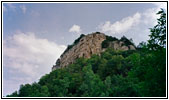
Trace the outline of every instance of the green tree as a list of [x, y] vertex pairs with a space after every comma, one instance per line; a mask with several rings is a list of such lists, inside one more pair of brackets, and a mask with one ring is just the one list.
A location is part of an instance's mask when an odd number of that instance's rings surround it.
[[164, 9], [160, 9], [162, 10], [157, 13], [158, 15], [159, 13], [160, 17], [158, 20], [157, 18], [158, 24], [154, 26], [154, 27], [150, 29], [151, 34], [150, 35], [149, 34], [150, 38], [148, 41], [148, 47], [152, 50], [158, 50], [162, 48], [165, 48], [166, 46], [166, 13]]
[[31, 92], [33, 92], [30, 84], [24, 84], [26, 85], [22, 85], [20, 86], [19, 95], [21, 97], [29, 97]]
[[112, 85], [111, 80], [111, 77], [110, 76], [106, 77], [106, 78], [104, 82], [105, 88], [105, 96], [107, 96], [107, 97], [112, 95], [113, 91], [112, 87], [113, 89]]
[[18, 97], [18, 94], [16, 90], [15, 93], [14, 91], [11, 95], [7, 95], [7, 97]]
[[118, 97], [132, 97], [139, 96], [137, 91], [138, 91], [137, 87], [134, 83], [135, 80], [133, 80], [127, 77], [123, 77], [122, 75], [114, 75], [114, 77], [113, 75], [111, 79], [112, 85], [112, 94], [109, 96]]
[[90, 64], [89, 66], [85, 66], [83, 69], [84, 76], [83, 74], [83, 76], [84, 80], [79, 89], [79, 91], [81, 94], [81, 96], [86, 96], [84, 97], [88, 96], [86, 97], [92, 97], [105, 96], [105, 93], [103, 92], [104, 88], [104, 84], [103, 83], [97, 74], [96, 76], [92, 70], [92, 68]]
[[94, 73], [96, 73], [98, 69], [99, 63], [100, 65], [101, 60], [100, 56], [96, 55], [92, 55], [92, 57], [88, 60], [88, 64], [89, 62], [92, 66], [92, 69]]

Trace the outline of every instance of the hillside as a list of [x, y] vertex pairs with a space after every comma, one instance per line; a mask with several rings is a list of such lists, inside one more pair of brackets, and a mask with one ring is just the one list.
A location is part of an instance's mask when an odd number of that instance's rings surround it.
[[165, 74], [166, 76], [165, 69], [165, 49], [158, 53], [148, 52], [146, 53], [142, 51], [130, 50], [132, 51], [115, 51], [111, 49], [107, 49], [107, 50], [99, 55], [101, 56], [96, 55], [92, 55], [91, 59], [81, 58], [77, 59], [74, 64], [70, 64], [68, 67], [56, 69], [49, 74], [47, 74], [40, 79], [38, 83], [29, 84], [21, 85], [20, 90], [8, 96], [31, 97], [70, 97], [144, 97], [165, 96]]
[[[130, 41], [125, 37], [123, 37], [119, 40], [114, 37], [106, 36], [102, 34], [98, 33], [91, 34], [86, 36], [82, 35], [71, 45], [69, 45], [59, 60], [57, 60], [56, 64], [51, 72], [41, 77], [38, 82], [30, 84], [21, 85], [19, 90], [14, 92], [6, 97], [166, 97], [166, 35], [166, 14], [163, 9], [156, 14], [160, 14], [157, 25], [150, 29], [150, 39], [146, 42], [148, 43], [142, 42], [136, 48], [131, 41]], [[84, 41], [91, 41], [89, 46], [78, 46], [82, 43], [82, 39]], [[85, 39], [90, 37], [94, 37], [94, 35], [99, 39], [92, 41], [94, 39]], [[76, 56], [81, 52], [86, 53], [76, 58]], [[91, 49], [84, 50], [78, 47], [87, 48], [91, 46]], [[100, 45], [92, 47], [95, 43]], [[77, 51], [74, 49], [78, 49], [77, 55], [74, 51]], [[91, 50], [95, 50], [94, 52]], [[70, 55], [70, 57], [66, 56]]]
[[57, 61], [56, 63], [57, 64], [53, 66], [52, 70], [55, 70], [56, 68], [65, 67], [69, 65], [70, 64], [74, 63], [76, 59], [83, 57], [85, 58], [89, 58], [94, 54], [99, 55], [103, 52], [108, 48], [111, 48], [115, 50], [123, 50], [121, 51], [130, 50], [134, 50], [136, 49], [133, 43], [125, 37], [123, 36], [119, 41], [117, 38], [105, 35], [105, 34], [99, 32], [95, 32], [87, 35], [83, 35], [83, 33], [79, 38], [75, 40], [73, 44], [68, 46], [67, 48]]

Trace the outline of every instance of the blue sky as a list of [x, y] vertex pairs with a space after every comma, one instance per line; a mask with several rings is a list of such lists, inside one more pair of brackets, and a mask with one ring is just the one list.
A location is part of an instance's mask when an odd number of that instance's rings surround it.
[[129, 38], [132, 38], [136, 45], [142, 41], [147, 41], [149, 33], [149, 28], [153, 27], [156, 23], [156, 19], [160, 16], [156, 16], [156, 12], [160, 10], [160, 8], [165, 8], [167, 4], [163, 3], [3, 3], [3, 95], [9, 94], [18, 89], [20, 84], [31, 83], [38, 80], [41, 76], [46, 74], [50, 72], [52, 65], [54, 65], [56, 60], [61, 54], [65, 49], [67, 45], [71, 43], [82, 34], [90, 34], [88, 33], [99, 31], [112, 36], [119, 38], [124, 35]]

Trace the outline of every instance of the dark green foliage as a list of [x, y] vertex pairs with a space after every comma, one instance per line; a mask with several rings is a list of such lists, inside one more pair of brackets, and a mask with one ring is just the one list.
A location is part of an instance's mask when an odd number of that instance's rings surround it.
[[80, 37], [75, 40], [73, 44], [75, 45], [79, 42], [81, 38], [85, 36], [84, 34], [81, 34]]
[[99, 97], [112, 96], [119, 97], [123, 97], [130, 96], [128, 97], [137, 96], [143, 97], [146, 96], [165, 96], [166, 82], [165, 77], [166, 73], [165, 68], [166, 63], [165, 62], [165, 49], [161, 52], [148, 52], [144, 53], [144, 51], [115, 51], [111, 49], [108, 49], [99, 56], [94, 54], [90, 59], [81, 58], [77, 60], [74, 64], [72, 64], [65, 68], [57, 69], [46, 75], [41, 78], [38, 83], [33, 83], [31, 86], [30, 84], [22, 85], [20, 89], [18, 95], [17, 92], [7, 96], [27, 96], [31, 97], [35, 96], [39, 97], [40, 96], [45, 97], [43, 96], [60, 97], [76, 96]]
[[109, 45], [109, 41], [108, 40], [104, 40], [102, 43], [102, 48], [107, 48]]
[[[18, 92], [16, 91], [10, 95], [7, 95], [7, 97], [44, 97], [48, 96], [53, 97], [165, 97], [166, 95], [166, 50], [165, 46], [161, 46], [161, 42], [162, 44], [166, 43], [162, 39], [160, 44], [156, 44], [158, 48], [153, 49], [153, 45], [151, 41], [147, 44], [145, 43], [141, 43], [138, 50], [120, 51], [116, 51], [110, 48], [108, 49], [100, 55], [94, 55], [89, 59], [81, 58], [77, 59], [75, 63], [68, 66], [64, 68], [57, 69], [42, 77], [40, 79], [38, 83], [29, 84], [21, 85], [21, 86]], [[122, 38], [122, 41], [129, 41], [124, 38]]]
[[143, 41], [140, 43], [139, 44], [137, 47], [137, 49], [142, 49], [147, 47], [146, 44], [147, 46], [146, 42]]
[[107, 48], [109, 46], [109, 42], [116, 41], [117, 41], [119, 40], [115, 37], [110, 36], [106, 36], [106, 41], [105, 39], [102, 43], [102, 48]]
[[95, 32], [96, 34], [100, 34], [100, 32]]
[[130, 40], [128, 39], [124, 36], [119, 40], [115, 37], [110, 36], [106, 36], [106, 41], [105, 39], [102, 43], [102, 48], [108, 48], [109, 47], [109, 43], [115, 41], [119, 41], [117, 42], [122, 41], [124, 42], [123, 46], [124, 45], [128, 46], [131, 45], [135, 46], [131, 38]]
[[113, 86], [112, 88], [112, 92], [111, 96], [120, 97], [133, 97], [142, 96], [138, 94], [139, 89], [138, 88], [134, 83], [135, 80], [132, 80], [128, 77], [124, 77], [120, 75], [114, 75], [111, 80], [112, 86]]
[[18, 97], [18, 95], [17, 91], [16, 91], [11, 94], [6, 96], [9, 97]]
[[127, 45], [133, 45], [134, 47], [134, 43], [133, 43], [131, 38], [130, 40], [128, 39], [124, 36], [122, 37], [121, 37], [120, 41], [122, 41], [126, 44], [125, 45], [129, 46]]
[[40, 84], [34, 83], [32, 85], [28, 84], [22, 85], [21, 84], [18, 96], [21, 97], [46, 97], [51, 96], [48, 94], [50, 94], [48, 90], [48, 87], [46, 86], [41, 86]]
[[95, 74], [98, 69], [98, 67], [101, 61], [102, 60], [100, 56], [94, 55], [92, 55], [91, 59], [88, 60], [88, 63], [90, 63], [92, 67], [93, 72], [94, 72]]
[[103, 89], [104, 91], [104, 85], [102, 81], [100, 79], [98, 75], [94, 74], [93, 70], [92, 69], [91, 65], [87, 65], [89, 66], [85, 66], [82, 71], [83, 73], [83, 81], [79, 88], [78, 92], [82, 94], [80, 95], [86, 97], [90, 96], [88, 97], [93, 96], [91, 97], [105, 96]]
[[111, 41], [116, 41], [119, 40], [115, 37], [110, 36], [106, 36], [106, 40]]
[[166, 13], [162, 8], [161, 11], [160, 11], [156, 14], [160, 14], [160, 18], [158, 19], [156, 20], [158, 20], [158, 24], [152, 28], [150, 30], [151, 34], [148, 36], [150, 36], [150, 40], [147, 42], [149, 43], [148, 46], [150, 49], [151, 50], [156, 50], [166, 47]]
[[[136, 54], [131, 57], [132, 65], [133, 66], [131, 70], [128, 74], [129, 74], [129, 77], [134, 78], [138, 80], [137, 84], [140, 89], [140, 95], [145, 96], [165, 96], [166, 82], [165, 78], [166, 78], [166, 60], [165, 56], [166, 57], [165, 49], [164, 49], [160, 52], [150, 52], [142, 56], [140, 54]], [[142, 63], [143, 62], [145, 63]]]

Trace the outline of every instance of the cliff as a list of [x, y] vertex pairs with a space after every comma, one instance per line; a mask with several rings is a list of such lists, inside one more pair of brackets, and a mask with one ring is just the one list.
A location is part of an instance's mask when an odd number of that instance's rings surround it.
[[108, 36], [107, 36], [104, 34], [99, 32], [95, 32], [97, 33], [94, 33], [86, 35], [82, 35], [77, 39], [75, 41], [73, 44], [74, 45], [69, 45], [65, 51], [56, 62], [56, 66], [55, 64], [52, 68], [52, 70], [54, 70], [58, 68], [65, 67], [70, 64], [74, 63], [76, 59], [82, 57], [86, 58], [90, 58], [91, 56], [91, 55], [95, 54], [100, 55], [100, 53], [104, 51], [108, 48], [113, 48], [115, 50], [135, 50], [135, 47], [127, 38], [123, 37], [119, 40], [114, 37]]

